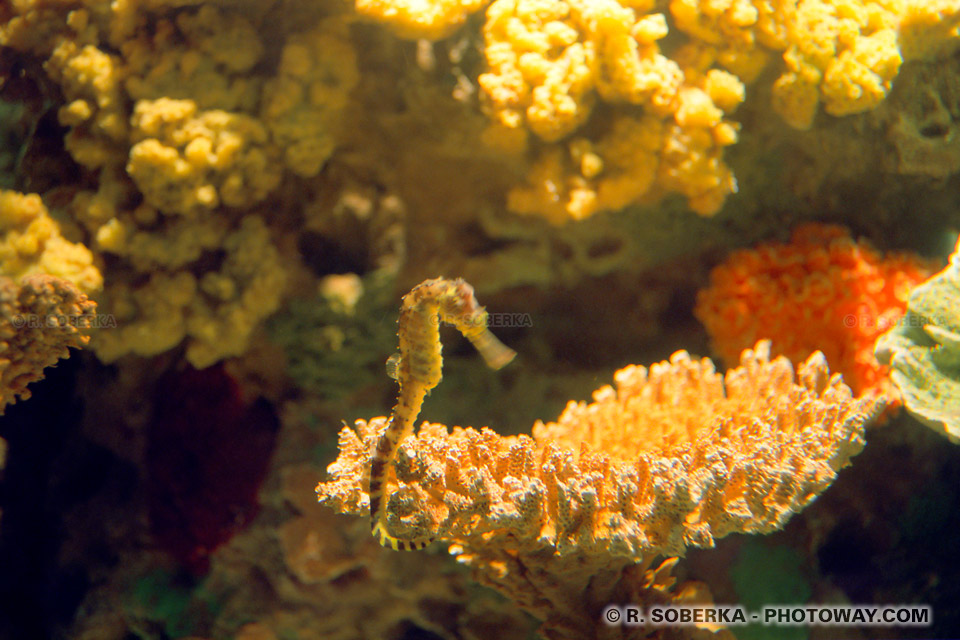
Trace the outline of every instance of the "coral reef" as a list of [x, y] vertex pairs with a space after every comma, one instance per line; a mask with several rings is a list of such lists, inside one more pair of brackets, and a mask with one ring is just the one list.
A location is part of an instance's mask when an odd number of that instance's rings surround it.
[[[939, 293], [955, 267], [908, 295], [933, 269], [915, 258], [878, 252], [834, 229], [805, 230], [807, 244], [791, 253], [769, 244], [805, 221], [841, 222], [881, 247], [941, 255], [958, 230], [958, 0], [144, 0], [15, 0], [0, 4], [0, 181], [0, 288], [6, 319], [47, 315], [96, 319], [89, 353], [53, 368], [0, 420], [2, 540], [0, 547], [0, 637], [123, 640], [133, 637], [528, 640], [538, 625], [547, 638], [726, 637], [718, 628], [606, 627], [597, 622], [613, 603], [764, 603], [739, 570], [778, 587], [802, 577], [815, 602], [930, 602], [937, 612], [929, 635], [956, 636], [956, 517], [956, 452], [938, 435], [953, 428], [955, 321], [929, 322], [953, 294]], [[456, 334], [444, 346], [447, 382], [424, 400], [429, 423], [384, 468], [384, 527], [400, 541], [439, 535], [461, 562], [436, 545], [417, 554], [391, 553], [371, 538], [369, 521], [316, 504], [314, 489], [336, 457], [341, 416], [369, 418], [346, 430], [326, 502], [367, 517], [371, 450], [396, 389], [382, 367], [396, 336], [393, 308], [402, 290], [437, 275], [465, 278], [498, 313], [492, 331], [523, 356], [495, 375]], [[9, 323], [0, 338], [0, 372], [22, 390], [62, 338], [80, 346], [87, 332]], [[691, 312], [711, 269], [734, 249], [764, 242], [750, 257], [737, 253], [713, 310], [724, 323], [713, 339], [731, 372], [685, 354], [706, 352], [708, 337]], [[891, 429], [876, 430], [852, 469], [836, 473], [863, 444], [861, 424], [878, 412], [897, 383], [915, 416], [932, 420], [938, 434], [903, 415]], [[42, 312], [20, 310], [21, 298], [42, 280], [54, 306]], [[547, 424], [532, 422], [584, 397], [617, 369], [616, 383]], [[881, 367], [869, 353], [886, 322], [899, 330], [881, 343], [893, 366]], [[496, 425], [499, 434], [435, 425]], [[729, 534], [774, 532], [769, 540]]]
[[945, 435], [954, 443], [960, 443], [960, 312], [957, 307], [960, 296], [960, 241], [947, 268], [911, 290], [905, 316], [888, 332], [881, 336], [876, 344], [876, 355], [881, 362], [892, 367], [891, 378], [903, 397], [904, 404], [908, 411], [936, 431]]
[[27, 384], [43, 378], [43, 370], [69, 355], [68, 348], [80, 348], [89, 342], [89, 331], [96, 315], [96, 304], [69, 281], [47, 275], [32, 275], [26, 277], [18, 284], [10, 278], [0, 275], [0, 415], [8, 404], [31, 397]]
[[699, 293], [695, 313], [709, 333], [713, 351], [727, 362], [735, 362], [738, 352], [756, 340], [772, 339], [774, 353], [785, 355], [794, 362], [802, 362], [812, 351], [820, 349], [857, 395], [873, 390], [885, 394], [890, 393], [888, 368], [880, 364], [873, 355], [874, 341], [902, 318], [910, 290], [935, 270], [932, 262], [904, 253], [880, 254], [864, 240], [854, 241], [842, 226], [813, 224], [795, 228], [789, 243], [766, 243], [752, 249], [735, 252], [711, 272], [711, 285]]

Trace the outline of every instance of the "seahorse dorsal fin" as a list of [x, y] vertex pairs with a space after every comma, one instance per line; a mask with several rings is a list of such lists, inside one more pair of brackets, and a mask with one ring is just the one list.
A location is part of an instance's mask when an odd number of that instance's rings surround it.
[[399, 380], [399, 369], [401, 361], [401, 355], [399, 352], [395, 352], [386, 360], [385, 365], [386, 372], [389, 377], [395, 380]]

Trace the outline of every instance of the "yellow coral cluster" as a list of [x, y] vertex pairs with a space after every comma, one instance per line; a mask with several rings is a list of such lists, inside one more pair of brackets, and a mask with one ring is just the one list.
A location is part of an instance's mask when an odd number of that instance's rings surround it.
[[102, 277], [94, 262], [92, 253], [82, 244], [70, 242], [62, 236], [60, 226], [50, 215], [39, 194], [24, 194], [7, 190], [0, 190], [0, 274], [18, 280], [28, 275], [47, 274], [72, 282], [84, 293], [93, 293], [102, 287]]
[[225, 12], [207, 3], [196, 12], [182, 12], [172, 19], [157, 19], [150, 30], [137, 30], [124, 39], [120, 47], [124, 64], [124, 88], [132, 100], [180, 99], [195, 101], [198, 110], [220, 109], [230, 111], [252, 111], [259, 100], [263, 79], [249, 72], [262, 56], [263, 47], [256, 30], [247, 19], [237, 14]]
[[226, 234], [222, 246], [225, 257], [218, 270], [211, 270], [198, 277], [188, 271], [154, 272], [146, 283], [135, 287], [120, 283], [107, 289], [103, 303], [113, 310], [119, 326], [114, 330], [97, 333], [92, 346], [102, 360], [109, 362], [125, 354], [152, 355], [168, 350], [187, 338], [186, 358], [197, 368], [207, 367], [223, 358], [241, 354], [246, 348], [251, 333], [258, 323], [277, 309], [286, 283], [286, 272], [276, 248], [272, 243], [269, 230], [259, 216], [247, 215], [235, 231]]
[[359, 80], [359, 74], [352, 45], [344, 34], [345, 22], [330, 19], [308, 32], [291, 36], [284, 48], [277, 75], [264, 86], [261, 115], [273, 138], [284, 149], [287, 166], [298, 175], [309, 177], [317, 174], [333, 152], [336, 145], [335, 132], [339, 129], [342, 116], [349, 95]]
[[164, 212], [189, 216], [221, 206], [246, 207], [258, 203], [279, 185], [282, 173], [279, 162], [279, 150], [268, 142], [268, 134], [261, 122], [249, 116], [220, 110], [198, 112], [195, 101], [162, 98], [155, 100], [141, 100], [135, 106], [131, 122], [132, 135], [127, 172], [140, 190], [147, 202]]
[[80, 348], [90, 340], [86, 330], [92, 326], [96, 305], [72, 283], [63, 279], [47, 275], [29, 275], [18, 284], [10, 277], [0, 276], [0, 415], [6, 406], [20, 399], [28, 399], [31, 395], [27, 385], [42, 378], [44, 369], [69, 355], [68, 348]]
[[671, 59], [662, 54], [658, 42], [668, 34], [667, 18], [661, 13], [647, 13], [655, 8], [651, 1], [625, 6], [615, 0], [497, 0], [488, 8], [484, 31], [488, 69], [478, 80], [497, 125], [510, 129], [526, 127], [547, 143], [566, 139], [586, 123], [599, 99], [625, 109], [595, 142], [583, 135], [546, 149], [534, 163], [525, 186], [514, 189], [508, 197], [509, 208], [520, 213], [539, 213], [555, 221], [583, 218], [599, 210], [617, 209], [673, 191], [685, 195], [691, 208], [705, 216], [716, 212], [737, 183], [721, 158], [722, 148], [737, 141], [737, 127], [724, 118], [744, 100], [745, 89], [738, 79], [691, 52]]
[[[515, 152], [525, 144], [528, 130], [543, 144], [530, 145], [534, 159], [525, 184], [510, 191], [507, 205], [515, 212], [540, 214], [555, 222], [586, 217], [594, 212], [651, 202], [673, 192], [684, 196], [693, 212], [711, 216], [738, 187], [732, 173], [722, 160], [723, 149], [737, 141], [738, 126], [726, 119], [745, 98], [745, 83], [753, 82], [775, 57], [782, 57], [782, 72], [772, 87], [773, 107], [793, 128], [809, 129], [821, 104], [828, 113], [839, 116], [871, 110], [886, 96], [905, 56], [931, 55], [955, 39], [960, 7], [950, 0], [676, 0], [660, 3], [651, 0], [493, 0], [487, 8], [483, 32], [486, 69], [476, 80], [495, 126], [487, 139]], [[428, 1], [421, 3], [356, 0], [357, 12], [389, 24], [397, 34], [407, 37], [444, 37], [463, 21], [462, 12], [479, 10], [485, 3]], [[670, 37], [668, 50], [660, 48], [672, 28], [686, 38]], [[590, 116], [603, 104], [603, 123]], [[423, 28], [440, 22], [442, 28]]]
[[826, 112], [836, 116], [858, 113], [873, 109], [885, 98], [903, 61], [932, 55], [956, 38], [956, 28], [960, 19], [960, 6], [950, 0], [740, 0], [671, 0], [670, 9], [678, 29], [701, 41], [714, 50], [718, 63], [749, 83], [755, 79], [775, 53], [782, 55], [783, 69], [773, 86], [773, 107], [791, 127], [809, 129], [821, 103]]

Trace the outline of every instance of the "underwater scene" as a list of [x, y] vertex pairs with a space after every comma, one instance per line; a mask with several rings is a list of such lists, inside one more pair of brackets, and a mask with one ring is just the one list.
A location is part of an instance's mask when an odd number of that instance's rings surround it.
[[960, 0], [0, 0], [0, 640], [853, 640], [959, 638], [960, 629]]

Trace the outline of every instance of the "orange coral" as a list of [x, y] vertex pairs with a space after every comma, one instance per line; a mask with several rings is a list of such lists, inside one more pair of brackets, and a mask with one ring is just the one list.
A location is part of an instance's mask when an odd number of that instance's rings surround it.
[[[494, 586], [539, 617], [570, 631], [592, 619], [603, 597], [571, 604], [597, 575], [607, 571], [612, 584], [630, 564], [646, 572], [655, 556], [683, 555], [686, 546], [712, 546], [715, 539], [734, 532], [768, 532], [777, 529], [824, 490], [863, 445], [863, 429], [885, 406], [875, 397], [856, 398], [838, 376], [829, 374], [823, 354], [816, 353], [800, 366], [797, 377], [789, 360], [769, 358], [769, 342], [742, 355], [741, 366], [722, 376], [708, 359], [694, 360], [685, 351], [649, 368], [632, 366], [615, 373], [617, 388], [607, 386], [595, 392], [593, 404], [571, 403], [556, 423], [534, 425], [532, 437], [503, 437], [490, 430], [461, 429], [425, 423], [418, 434], [402, 443], [389, 481], [399, 485], [387, 504], [386, 526], [399, 539], [433, 537], [454, 543], [450, 551], [475, 569], [479, 580]], [[346, 513], [365, 515], [370, 507], [366, 486], [373, 447], [387, 420], [378, 418], [341, 430], [339, 459], [328, 468], [333, 480], [317, 486], [320, 501]]]
[[69, 355], [68, 348], [78, 348], [90, 341], [84, 330], [90, 327], [94, 317], [96, 305], [68, 281], [48, 275], [35, 275], [24, 278], [19, 286], [8, 277], [0, 277], [0, 415], [7, 404], [31, 397], [27, 384], [42, 378], [44, 369]]
[[[837, 471], [862, 448], [861, 428], [883, 402], [855, 398], [838, 376], [830, 376], [823, 354], [814, 354], [800, 368], [797, 381], [786, 358], [769, 359], [769, 342], [742, 354], [741, 366], [722, 376], [708, 359], [694, 360], [684, 351], [648, 368], [633, 365], [615, 373], [617, 388], [605, 386], [594, 393], [594, 404], [570, 403], [556, 423], [536, 423], [531, 436], [503, 437], [488, 429], [479, 431], [425, 423], [418, 434], [401, 444], [395, 472], [401, 488], [389, 500], [387, 524], [400, 538], [430, 535], [478, 549], [486, 545], [511, 543], [529, 549], [549, 548], [562, 555], [574, 552], [606, 557], [625, 556], [637, 560], [647, 553], [681, 555], [687, 545], [712, 546], [714, 539], [732, 532], [768, 532], [777, 528], [830, 484]], [[366, 484], [372, 449], [386, 419], [374, 419], [340, 431], [340, 458], [328, 469], [334, 479], [317, 487], [322, 501], [350, 514], [367, 512]]]
[[879, 364], [873, 354], [875, 340], [900, 319], [904, 312], [909, 291], [935, 271], [933, 263], [905, 253], [880, 254], [864, 240], [854, 241], [842, 226], [811, 224], [796, 228], [789, 244], [772, 243], [734, 253], [711, 273], [711, 286], [700, 292], [695, 312], [710, 334], [714, 352], [727, 362], [735, 362], [740, 350], [761, 339], [772, 339], [774, 351], [798, 363], [818, 348], [858, 395], [870, 390], [889, 391], [888, 368]]

